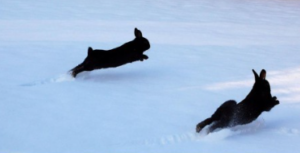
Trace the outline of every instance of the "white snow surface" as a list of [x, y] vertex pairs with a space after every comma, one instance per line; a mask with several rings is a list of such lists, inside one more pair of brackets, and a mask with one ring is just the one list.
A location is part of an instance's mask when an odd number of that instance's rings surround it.
[[[255, 152], [268, 153], [280, 152], [293, 153], [300, 150], [300, 39], [300, 0], [294, 0], [123, 0], [96, 1], [92, 0], [61, 0], [43, 1], [1, 0], [0, 7], [0, 153], [128, 153], [132, 152], [155, 153], [189, 153], [210, 152], [251, 153]], [[222, 103], [230, 99], [241, 101], [249, 92], [254, 81], [251, 69], [258, 71], [266, 68], [273, 95], [277, 96], [281, 103], [268, 112], [264, 112], [255, 122], [229, 129], [223, 129], [207, 135], [203, 132], [195, 133], [195, 125], [210, 116]], [[112, 69], [105, 69], [81, 73], [75, 80], [67, 71], [82, 62], [86, 55], [88, 46], [99, 49], [110, 49], [134, 39], [133, 31], [136, 26], [150, 42], [151, 48], [146, 53], [150, 58], [143, 62], [136, 62]]]

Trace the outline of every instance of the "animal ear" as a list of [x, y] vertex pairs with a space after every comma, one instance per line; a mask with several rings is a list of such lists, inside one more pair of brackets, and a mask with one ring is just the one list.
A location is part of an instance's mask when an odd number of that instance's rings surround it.
[[134, 33], [136, 37], [137, 38], [141, 38], [142, 36], [142, 32], [136, 28], [135, 27]]
[[260, 73], [260, 78], [264, 80], [265, 80], [266, 76], [266, 70], [262, 69]]
[[259, 79], [258, 75], [253, 68], [252, 70], [255, 77], [255, 81], [257, 81]]

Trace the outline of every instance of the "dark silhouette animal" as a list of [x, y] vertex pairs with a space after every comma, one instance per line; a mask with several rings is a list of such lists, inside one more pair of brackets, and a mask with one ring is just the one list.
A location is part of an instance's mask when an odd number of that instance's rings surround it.
[[266, 72], [264, 69], [260, 72], [260, 76], [253, 70], [252, 70], [254, 74], [255, 78], [255, 82], [252, 89], [249, 93], [244, 100], [237, 104], [235, 100], [230, 100], [223, 103], [215, 112], [211, 117], [206, 119], [198, 124], [197, 124], [196, 128], [196, 132], [200, 132], [205, 126], [210, 125], [208, 129], [208, 133], [212, 132], [219, 128], [234, 127], [232, 126], [247, 124], [253, 121], [264, 111], [270, 111], [275, 105], [280, 104], [276, 97], [272, 97], [271, 92], [270, 86], [268, 82], [265, 78], [266, 78]]
[[144, 52], [150, 48], [150, 44], [148, 40], [142, 36], [142, 32], [136, 28], [135, 28], [134, 32], [135, 36], [135, 39], [122, 45], [122, 46], [109, 50], [102, 50], [92, 49], [90, 46], [88, 49], [88, 54], [84, 61], [80, 64], [71, 70], [73, 77], [76, 77], [77, 74], [83, 71], [91, 71], [96, 69], [109, 68], [116, 67], [129, 63], [140, 60], [141, 61], [148, 59], [148, 56], [143, 54]]

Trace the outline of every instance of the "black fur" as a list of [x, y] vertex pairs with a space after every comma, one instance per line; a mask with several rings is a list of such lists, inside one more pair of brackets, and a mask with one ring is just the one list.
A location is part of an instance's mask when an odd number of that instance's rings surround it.
[[270, 111], [275, 105], [280, 104], [276, 97], [272, 97], [271, 92], [270, 86], [267, 80], [265, 79], [266, 75], [266, 71], [262, 70], [259, 77], [254, 70], [252, 70], [254, 74], [255, 78], [255, 82], [252, 89], [245, 99], [241, 101], [238, 105], [235, 100], [230, 100], [222, 104], [215, 112], [211, 117], [197, 124], [196, 128], [196, 132], [200, 132], [206, 125], [212, 125], [208, 128], [208, 132], [212, 132], [218, 128], [222, 128], [231, 127], [238, 125], [246, 124], [251, 122], [255, 120], [263, 111]]
[[73, 77], [76, 77], [77, 74], [83, 71], [91, 71], [97, 69], [116, 67], [129, 63], [140, 60], [141, 61], [148, 59], [148, 56], [143, 54], [143, 52], [144, 52], [150, 48], [150, 44], [148, 40], [142, 36], [142, 32], [136, 28], [135, 27], [134, 33], [136, 38], [133, 40], [122, 45], [122, 46], [109, 50], [95, 50], [90, 47], [88, 49], [88, 54], [84, 61], [80, 64], [71, 70]]

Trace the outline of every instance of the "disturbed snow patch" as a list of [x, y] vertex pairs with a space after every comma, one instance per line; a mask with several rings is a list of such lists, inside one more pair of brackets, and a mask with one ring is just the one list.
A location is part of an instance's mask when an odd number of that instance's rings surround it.
[[67, 72], [66, 74], [62, 74], [56, 77], [47, 79], [40, 81], [36, 81], [28, 83], [22, 84], [20, 85], [23, 86], [34, 86], [47, 84], [52, 83], [59, 83], [64, 82], [73, 81], [76, 79], [74, 78], [69, 74]]

